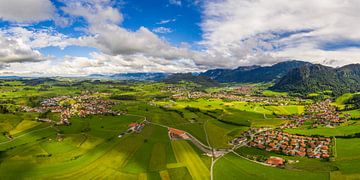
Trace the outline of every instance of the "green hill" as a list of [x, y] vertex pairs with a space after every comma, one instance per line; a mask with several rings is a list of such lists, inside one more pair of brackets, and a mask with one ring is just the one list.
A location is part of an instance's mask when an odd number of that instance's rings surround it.
[[333, 68], [317, 64], [311, 64], [298, 68], [294, 69], [288, 73], [283, 77], [272, 87], [270, 89], [277, 91], [288, 91], [302, 94], [306, 94], [316, 92], [320, 92], [328, 90], [331, 90], [334, 95], [340, 95], [344, 93], [352, 92], [356, 92], [360, 90], [360, 64], [353, 64], [345, 66], [338, 68]]

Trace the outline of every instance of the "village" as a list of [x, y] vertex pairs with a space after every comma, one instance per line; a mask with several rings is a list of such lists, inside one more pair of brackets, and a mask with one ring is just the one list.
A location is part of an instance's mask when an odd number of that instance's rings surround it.
[[[43, 100], [40, 107], [32, 108], [25, 106], [23, 108], [24, 111], [29, 112], [36, 112], [43, 113], [47, 111], [54, 113], [60, 113], [60, 120], [55, 125], [69, 125], [70, 123], [69, 119], [74, 116], [85, 117], [91, 115], [103, 114], [116, 115], [122, 115], [126, 112], [115, 111], [111, 109], [116, 103], [112, 101], [103, 99], [99, 97], [88, 94], [84, 94], [82, 95], [72, 97], [68, 96], [63, 96], [55, 97]], [[53, 120], [46, 118], [38, 118], [38, 121], [45, 122], [53, 122]]]
[[[312, 128], [315, 128], [319, 126], [332, 127], [338, 126], [342, 123], [346, 122], [347, 120], [346, 118], [340, 117], [340, 113], [336, 111], [336, 107], [331, 105], [331, 100], [327, 100], [319, 102], [309, 105], [305, 108], [306, 110], [304, 114], [302, 115], [294, 115], [292, 116], [280, 115], [280, 118], [286, 119], [292, 121], [288, 123], [287, 123], [280, 127], [281, 129], [288, 128], [296, 128], [301, 126], [307, 121], [313, 121]], [[346, 114], [343, 116], [347, 117], [350, 115]]]
[[[191, 99], [206, 98], [221, 99], [225, 99], [233, 101], [237, 101], [253, 103], [260, 103], [265, 106], [269, 105], [282, 106], [290, 105], [291, 103], [290, 99], [286, 97], [276, 97], [256, 96], [252, 96], [248, 95], [242, 96], [238, 94], [236, 90], [232, 92], [218, 92], [210, 93], [198, 91], [188, 92], [184, 92], [176, 94], [175, 94], [171, 97], [176, 100], [186, 100]], [[299, 99], [301, 98], [297, 98], [293, 100], [298, 104], [305, 103], [305, 100]]]
[[[332, 139], [323, 137], [308, 137], [304, 136], [294, 135], [284, 132], [267, 128], [253, 128], [243, 133], [241, 137], [236, 138], [229, 142], [232, 145], [243, 145], [268, 151], [290, 156], [298, 156], [303, 157], [323, 159], [327, 159], [331, 157], [331, 152], [330, 148], [332, 145]], [[266, 162], [271, 165], [280, 166], [285, 162], [278, 157], [272, 157], [270, 161]]]
[[[288, 128], [296, 128], [301, 126], [308, 121], [313, 121], [312, 127], [314, 128], [321, 125], [329, 127], [337, 126], [347, 120], [341, 117], [334, 106], [332, 106], [330, 100], [326, 100], [309, 105], [305, 107], [305, 113], [301, 115], [291, 115], [293, 116], [279, 115], [278, 117], [292, 121], [283, 125], [279, 129], [263, 128], [252, 128], [230, 142], [233, 148], [227, 149], [214, 149], [204, 144], [187, 132], [182, 130], [170, 127], [166, 127], [168, 130], [168, 135], [171, 140], [187, 140], [191, 142], [209, 157], [220, 157], [227, 153], [232, 152], [238, 148], [243, 146], [255, 148], [283, 155], [304, 157], [320, 159], [328, 159], [333, 155], [331, 149], [333, 141], [331, 138], [319, 137], [309, 137], [291, 134], [281, 131], [281, 129]], [[34, 108], [24, 107], [24, 110], [31, 112], [44, 112], [49, 111], [55, 113], [60, 113], [60, 121], [56, 122], [57, 125], [70, 125], [69, 119], [74, 116], [83, 117], [96, 114], [101, 114], [122, 115], [126, 112], [113, 111], [112, 108], [117, 103], [88, 94], [81, 95], [72, 97], [68, 96], [63, 96], [55, 97], [43, 100], [40, 107]], [[208, 93], [195, 91], [188, 93], [183, 93], [177, 98], [213, 98], [228, 99], [249, 102], [260, 102], [266, 105], [288, 105], [288, 100], [284, 97], [246, 96], [239, 96], [228, 92]], [[140, 133], [148, 123], [158, 125], [145, 119], [143, 122], [135, 122], [128, 124], [128, 129], [117, 136], [121, 138], [127, 134], [136, 133]], [[264, 160], [252, 160], [264, 165], [276, 167], [284, 167], [287, 161], [280, 157], [271, 156]], [[38, 121], [49, 122], [55, 122], [47, 118], [39, 118]], [[235, 89], [240, 92], [244, 91], [248, 93], [251, 90], [247, 88], [241, 89]], [[174, 95], [173, 98], [178, 96]]]

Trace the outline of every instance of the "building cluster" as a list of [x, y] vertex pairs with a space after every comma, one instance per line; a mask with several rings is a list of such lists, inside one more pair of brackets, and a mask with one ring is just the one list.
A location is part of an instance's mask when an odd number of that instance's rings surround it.
[[178, 94], [191, 90], [189, 89], [192, 89], [187, 86], [170, 85], [169, 85], [164, 87], [161, 90], [161, 92], [168, 92]]
[[321, 102], [315, 103], [307, 107], [307, 114], [311, 114], [314, 116], [314, 120], [313, 127], [316, 127], [320, 125], [329, 126], [331, 127], [340, 125], [342, 123], [346, 122], [346, 120], [345, 118], [341, 118], [339, 113], [336, 111], [336, 107], [331, 105], [331, 100], [326, 100]]
[[73, 97], [67, 96], [62, 96], [50, 98], [45, 100], [41, 102], [41, 106], [37, 108], [22, 107], [24, 111], [31, 112], [43, 112], [50, 111], [56, 113], [60, 113], [60, 121], [56, 124], [61, 125], [63, 124], [66, 125], [70, 124], [69, 118], [73, 116], [85, 117], [89, 115], [104, 114], [120, 115], [125, 112], [116, 111], [112, 110], [112, 106], [116, 103], [108, 100], [103, 99], [97, 96], [94, 96], [87, 94], [77, 96]]
[[313, 158], [330, 158], [330, 150], [329, 148], [331, 144], [331, 139], [323, 137], [309, 137], [294, 135], [280, 131], [274, 130], [268, 130], [259, 132], [259, 133], [254, 134], [251, 130], [244, 133], [244, 136], [248, 139], [247, 146], [254, 147], [268, 151], [279, 153], [291, 156], [297, 156]]
[[120, 138], [127, 134], [134, 133], [132, 132], [140, 133], [145, 126], [145, 123], [144, 122], [140, 123], [132, 122], [134, 123], [130, 123], [128, 126], [128, 127], [127, 131], [124, 132], [119, 135], [118, 134], [118, 138]]
[[321, 125], [324, 126], [328, 127], [332, 127], [337, 126], [347, 121], [347, 119], [345, 118], [340, 117], [340, 114], [336, 111], [336, 107], [331, 105], [331, 100], [326, 100], [324, 101], [315, 103], [310, 105], [306, 107], [306, 110], [304, 115], [297, 115], [289, 117], [290, 116], [281, 116], [281, 118], [288, 119], [292, 121], [289, 123], [284, 124], [281, 128], [294, 128], [298, 127], [302, 125], [307, 121], [311, 121], [313, 122], [312, 127], [317, 127]]
[[253, 93], [254, 89], [254, 87], [252, 86], [238, 86], [233, 88], [233, 92], [238, 94], [251, 95]]
[[281, 154], [292, 156], [297, 156], [313, 158], [323, 158], [325, 159], [330, 157], [330, 147], [332, 142], [331, 138], [319, 137], [310, 137], [295, 135], [280, 131], [266, 128], [253, 128], [244, 132], [241, 137], [238, 137], [229, 142], [233, 145], [245, 144], [250, 147], [253, 147]]
[[284, 124], [280, 127], [281, 129], [288, 128], [297, 128], [301, 126], [306, 122], [304, 121], [307, 121], [311, 119], [310, 116], [302, 115], [295, 115], [291, 116], [283, 115], [278, 116], [283, 119], [286, 119], [291, 121]]
[[140, 133], [143, 128], [144, 128], [145, 124], [143, 123], [131, 123], [127, 126], [129, 127], [128, 131]]
[[[227, 92], [217, 92], [211, 93], [196, 91], [192, 92], [184, 92], [173, 95], [172, 98], [179, 100], [195, 99], [202, 98], [203, 98], [226, 99], [234, 101], [249, 102], [257, 103], [261, 103], [265, 105], [273, 105], [284, 106], [289, 105], [290, 102], [288, 98], [284, 97], [275, 97], [255, 96], [240, 96], [235, 93], [235, 95], [232, 91], [231, 93]], [[299, 99], [298, 99], [297, 98], [298, 102], [303, 101]]]
[[255, 134], [258, 134], [264, 131], [270, 130], [270, 128], [250, 128], [250, 129], [242, 133], [242, 136], [234, 138], [234, 139], [229, 142], [230, 145], [239, 145], [243, 143], [247, 143], [249, 138], [252, 139]]
[[35, 108], [27, 106], [22, 106], [20, 109], [21, 111], [26, 112], [38, 112], [39, 113], [44, 112], [43, 108], [39, 107], [33, 107]]

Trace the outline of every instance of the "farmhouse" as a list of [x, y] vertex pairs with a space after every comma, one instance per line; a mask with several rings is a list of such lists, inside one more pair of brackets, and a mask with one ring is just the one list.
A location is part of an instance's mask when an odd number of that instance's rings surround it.
[[277, 157], [271, 156], [271, 157], [267, 159], [266, 163], [273, 166], [280, 167], [284, 166], [284, 164], [285, 160], [279, 157]]
[[131, 132], [138, 132], [136, 133], [142, 132], [140, 131], [144, 128], [145, 124], [143, 123], [131, 123], [127, 126], [129, 127], [128, 131]]
[[185, 133], [187, 132], [178, 129], [172, 128], [168, 128], [169, 137], [173, 139], [189, 139], [189, 136]]

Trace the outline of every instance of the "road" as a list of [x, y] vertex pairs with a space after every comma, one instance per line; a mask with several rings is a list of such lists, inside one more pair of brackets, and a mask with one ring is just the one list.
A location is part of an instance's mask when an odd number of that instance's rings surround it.
[[[232, 151], [228, 150], [216, 150], [212, 147], [211, 146], [208, 136], [206, 128], [206, 126], [207, 120], [204, 124], [204, 130], [206, 138], [207, 143], [208, 145], [203, 144], [203, 143], [189, 133], [185, 131], [184, 132], [190, 137], [190, 141], [206, 154], [211, 155], [212, 161], [210, 169], [210, 176], [211, 180], [213, 180], [213, 169], [216, 162], [222, 157], [228, 153]], [[157, 123], [151, 122], [148, 123], [166, 128], [171, 128], [169, 126]]]

